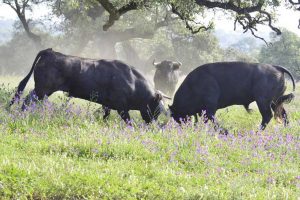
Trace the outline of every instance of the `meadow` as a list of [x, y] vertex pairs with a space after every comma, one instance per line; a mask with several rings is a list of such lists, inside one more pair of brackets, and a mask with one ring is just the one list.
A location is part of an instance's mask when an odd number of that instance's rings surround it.
[[[294, 100], [285, 106], [291, 123], [286, 127], [272, 119], [265, 131], [259, 131], [258, 126], [262, 118], [254, 104], [250, 106], [255, 110], [250, 115], [240, 106], [234, 106], [218, 111], [216, 116], [220, 124], [229, 130], [229, 135], [223, 135], [214, 130], [212, 124], [205, 124], [201, 122], [195, 124], [191, 122], [181, 126], [170, 120], [165, 127], [160, 125], [168, 120], [164, 116], [160, 116], [159, 121], [148, 126], [144, 125], [139, 114], [131, 111], [134, 126], [128, 126], [122, 122], [114, 111], [107, 122], [103, 122], [97, 110], [101, 106], [88, 102], [75, 99], [69, 99], [61, 93], [55, 94], [41, 103], [34, 104], [25, 112], [20, 111], [21, 104], [14, 105], [11, 109], [7, 109], [7, 105], [21, 77], [1, 77], [0, 102], [0, 199], [296, 199], [300, 199], [300, 85], [298, 85]], [[25, 89], [32, 87], [32, 83]]]

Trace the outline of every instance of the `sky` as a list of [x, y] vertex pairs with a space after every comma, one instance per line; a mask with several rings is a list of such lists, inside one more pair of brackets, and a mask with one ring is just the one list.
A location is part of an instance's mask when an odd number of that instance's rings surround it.
[[[290, 9], [286, 9], [285, 7], [280, 7], [278, 10], [278, 21], [273, 24], [278, 27], [283, 27], [295, 33], [300, 36], [300, 29], [297, 28], [299, 22], [298, 21], [300, 18], [300, 12], [298, 11], [294, 11]], [[233, 21], [228, 19], [227, 18], [223, 16], [222, 12], [218, 12], [215, 21], [215, 27], [219, 30], [223, 30], [227, 32], [228, 33], [238, 34], [242, 34], [241, 30], [234, 31]], [[17, 16], [15, 12], [7, 5], [6, 4], [0, 3], [0, 21], [3, 20], [16, 20]], [[46, 15], [49, 11], [45, 5], [34, 9], [34, 16], [33, 14], [28, 12], [28, 17], [36, 19], [40, 18], [42, 16]], [[267, 35], [266, 32], [270, 32], [270, 29], [267, 26], [259, 28], [259, 32], [264, 35]]]
[[[290, 9], [286, 9], [285, 7], [280, 7], [278, 10], [277, 15], [278, 13], [277, 21], [272, 24], [276, 27], [283, 27], [290, 31], [291, 31], [295, 33], [300, 36], [300, 29], [298, 29], [298, 25], [300, 17], [300, 12], [298, 11], [294, 11]], [[231, 20], [225, 18], [222, 12], [217, 12], [216, 15], [215, 24], [217, 29], [222, 29], [229, 32], [242, 32], [240, 27], [240, 30], [234, 31], [234, 22]], [[259, 28], [259, 32], [269, 32], [271, 31], [269, 27], [267, 26], [262, 26], [260, 27]]]
[[[17, 14], [13, 11], [11, 7], [6, 4], [0, 3], [0, 20], [13, 20], [17, 19]], [[36, 19], [48, 13], [49, 11], [45, 5], [44, 5], [37, 7], [36, 5], [34, 8], [33, 13], [29, 12], [25, 13], [31, 18]], [[34, 16], [33, 14], [34, 12]]]

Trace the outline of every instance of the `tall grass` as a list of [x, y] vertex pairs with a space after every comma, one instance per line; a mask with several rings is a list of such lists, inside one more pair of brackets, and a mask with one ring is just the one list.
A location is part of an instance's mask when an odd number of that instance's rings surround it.
[[71, 100], [60, 94], [37, 104], [31, 105], [26, 112], [21, 112], [19, 103], [7, 111], [6, 106], [12, 94], [12, 89], [2, 85], [0, 92], [0, 199], [299, 199], [300, 189], [300, 109], [299, 89], [296, 94], [296, 98], [292, 103], [285, 106], [291, 119], [288, 127], [278, 124], [273, 120], [265, 131], [258, 131], [258, 125], [261, 119], [260, 114], [254, 106], [255, 111], [251, 114], [247, 114], [242, 107], [236, 106], [221, 110], [217, 115], [218, 121], [230, 131], [228, 135], [221, 135], [215, 131], [211, 125], [202, 123], [195, 124], [191, 122], [181, 126], [172, 121], [163, 127], [159, 124], [167, 119], [160, 117], [159, 122], [146, 126], [136, 112], [131, 113], [134, 120], [134, 126], [127, 126], [114, 112], [106, 124], [95, 111], [99, 106], [85, 101]]

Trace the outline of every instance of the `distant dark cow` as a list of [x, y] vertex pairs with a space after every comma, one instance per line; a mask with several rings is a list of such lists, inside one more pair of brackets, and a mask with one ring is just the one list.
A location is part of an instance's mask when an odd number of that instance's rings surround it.
[[156, 68], [154, 79], [155, 88], [170, 96], [173, 96], [179, 78], [179, 74], [178, 70], [181, 65], [183, 65], [179, 62], [175, 62], [166, 60], [161, 62], [155, 63], [157, 62], [153, 61], [153, 64]]
[[295, 91], [295, 83], [293, 77], [289, 71], [283, 67], [264, 64], [255, 64], [239, 62], [221, 62], [202, 65], [189, 73], [175, 94], [173, 104], [170, 108], [171, 116], [179, 123], [181, 117], [184, 121], [189, 116], [200, 114], [204, 111], [208, 120], [213, 120], [215, 114], [218, 109], [233, 105], [244, 105], [246, 109], [252, 101], [256, 101], [260, 112], [262, 116], [261, 129], [264, 129], [271, 119], [273, 110], [277, 119], [284, 120], [285, 126], [288, 122], [287, 115], [282, 103], [291, 101], [294, 97], [293, 93], [284, 96], [285, 87], [284, 72], [289, 75], [293, 83], [293, 91]]
[[32, 73], [34, 73], [35, 88], [26, 98], [22, 107], [24, 108], [32, 101], [45, 98], [43, 96], [49, 96], [56, 91], [61, 91], [68, 92], [70, 96], [93, 101], [103, 105], [105, 108], [105, 118], [109, 115], [109, 108], [116, 110], [124, 121], [130, 120], [128, 110], [139, 110], [144, 121], [148, 123], [157, 118], [162, 108], [161, 100], [163, 95], [155, 91], [141, 73], [134, 68], [120, 61], [114, 60], [97, 60], [81, 58], [73, 56], [69, 56], [56, 52], [51, 49], [40, 51], [36, 57], [29, 73], [20, 83], [11, 104], [12, 105], [17, 98], [18, 100], [20, 94], [24, 89]]

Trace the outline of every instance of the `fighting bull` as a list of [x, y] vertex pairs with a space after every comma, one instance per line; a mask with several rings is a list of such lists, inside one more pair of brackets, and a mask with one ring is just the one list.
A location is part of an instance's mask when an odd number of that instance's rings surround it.
[[67, 92], [70, 96], [96, 102], [103, 105], [106, 109], [105, 118], [109, 115], [110, 108], [116, 110], [125, 122], [130, 120], [129, 110], [139, 110], [143, 120], [147, 123], [157, 119], [158, 116], [163, 109], [163, 106], [161, 101], [164, 95], [153, 88], [140, 72], [134, 68], [118, 60], [97, 60], [65, 55], [61, 53], [53, 51], [52, 49], [47, 49], [39, 52], [34, 61], [31, 69], [27, 76], [19, 83], [16, 93], [10, 104], [11, 106], [20, 96], [33, 72], [34, 76], [35, 87], [25, 99], [21, 109], [25, 109], [32, 101], [42, 100], [45, 96], [49, 96], [56, 91], [62, 91]]
[[189, 73], [175, 94], [173, 103], [170, 107], [171, 115], [177, 122], [184, 120], [188, 117], [193, 115], [197, 117], [197, 114], [201, 115], [205, 113], [206, 120], [214, 120], [214, 115], [218, 109], [233, 105], [243, 105], [247, 110], [250, 103], [254, 101], [256, 102], [262, 117], [261, 129], [264, 129], [271, 119], [273, 115], [272, 110], [274, 111], [274, 117], [279, 120], [284, 121], [284, 125], [288, 124], [287, 114], [282, 103], [291, 101], [294, 97], [293, 93], [284, 95], [286, 87], [285, 84], [284, 73], [289, 75], [293, 83], [293, 91], [295, 91], [295, 82], [291, 73], [284, 67], [266, 64], [258, 64], [239, 62], [220, 62], [202, 65]]

